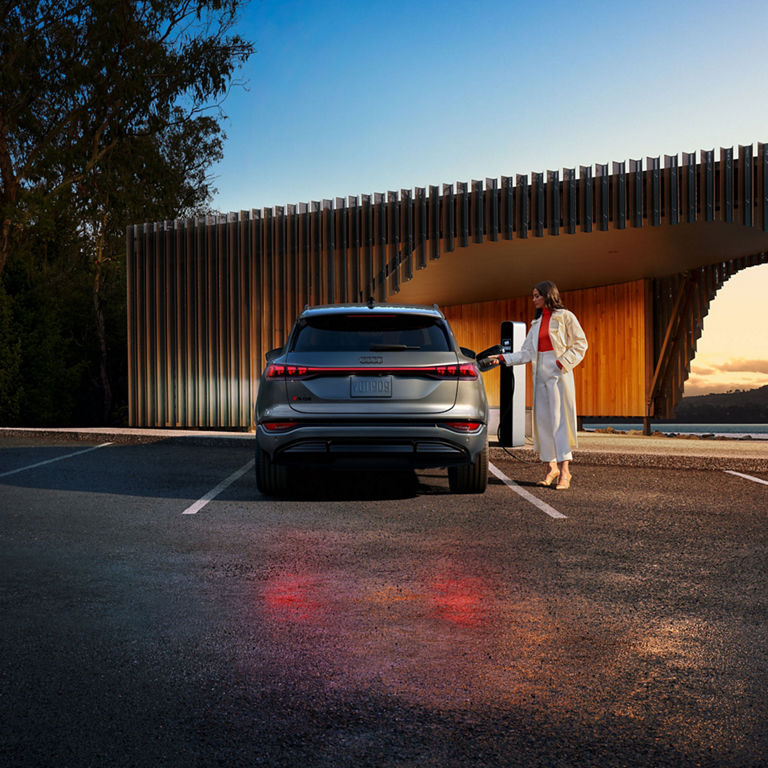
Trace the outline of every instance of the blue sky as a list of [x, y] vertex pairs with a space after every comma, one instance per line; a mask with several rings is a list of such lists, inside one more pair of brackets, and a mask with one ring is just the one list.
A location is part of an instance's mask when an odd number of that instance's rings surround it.
[[[543, 171], [768, 141], [768, 68], [765, 57], [768, 4], [764, 0], [633, 2], [567, 1], [405, 0], [253, 0], [243, 13], [237, 31], [253, 42], [257, 51], [237, 76], [245, 87], [234, 87], [224, 103], [226, 142], [224, 159], [214, 170], [217, 193], [211, 205], [223, 212]], [[723, 349], [723, 355], [742, 354], [742, 359], [768, 360], [768, 340], [759, 338], [743, 350]], [[751, 269], [751, 285], [757, 280], [768, 294], [768, 266]], [[720, 389], [742, 380], [734, 371]], [[768, 373], [759, 375], [749, 385], [768, 383]], [[726, 301], [727, 285], [712, 305]]]

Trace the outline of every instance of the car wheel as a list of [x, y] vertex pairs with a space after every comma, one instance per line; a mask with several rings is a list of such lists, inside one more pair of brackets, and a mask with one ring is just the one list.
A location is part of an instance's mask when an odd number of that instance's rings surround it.
[[448, 471], [449, 487], [452, 493], [484, 493], [487, 487], [488, 477], [488, 447], [487, 442], [474, 463], [455, 467], [449, 467]]
[[266, 495], [275, 495], [287, 492], [289, 485], [289, 475], [288, 468], [284, 466], [280, 466], [273, 463], [268, 453], [257, 446], [255, 456], [255, 470], [257, 487], [260, 492]]

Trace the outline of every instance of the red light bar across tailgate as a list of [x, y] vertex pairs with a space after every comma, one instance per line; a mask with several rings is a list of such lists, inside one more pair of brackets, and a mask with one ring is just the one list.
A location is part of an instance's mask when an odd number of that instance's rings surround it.
[[433, 366], [391, 367], [330, 367], [277, 364], [270, 364], [266, 371], [266, 378], [271, 380], [280, 379], [305, 379], [326, 376], [349, 376], [353, 375], [368, 376], [395, 375], [402, 376], [423, 377], [439, 379], [477, 379], [478, 375], [476, 366], [472, 363], [463, 363]]

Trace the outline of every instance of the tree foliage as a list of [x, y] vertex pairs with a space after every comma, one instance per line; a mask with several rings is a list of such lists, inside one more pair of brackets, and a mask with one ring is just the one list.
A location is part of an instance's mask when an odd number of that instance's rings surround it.
[[7, 407], [0, 411], [0, 421], [51, 419], [47, 406], [31, 395], [49, 379], [78, 393], [74, 400], [89, 401], [99, 391], [104, 411], [92, 419], [103, 420], [112, 409], [112, 385], [124, 372], [124, 232], [129, 223], [176, 218], [204, 211], [212, 192], [206, 175], [211, 165], [222, 156], [221, 105], [238, 67], [252, 54], [252, 45], [231, 32], [244, 0], [0, 0], [0, 278], [5, 291], [0, 292], [0, 400], [7, 397]]

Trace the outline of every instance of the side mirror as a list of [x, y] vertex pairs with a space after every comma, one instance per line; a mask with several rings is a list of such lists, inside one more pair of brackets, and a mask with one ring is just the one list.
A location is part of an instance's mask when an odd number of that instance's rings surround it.
[[280, 355], [283, 351], [283, 347], [279, 347], [271, 350], [266, 353], [265, 357], [267, 362], [269, 362], [276, 357]]
[[475, 359], [476, 357], [476, 353], [472, 350], [468, 348], [464, 347], [460, 347], [460, 350], [464, 356], [469, 358], [471, 359]]

